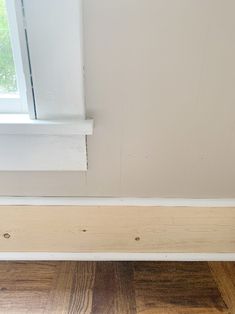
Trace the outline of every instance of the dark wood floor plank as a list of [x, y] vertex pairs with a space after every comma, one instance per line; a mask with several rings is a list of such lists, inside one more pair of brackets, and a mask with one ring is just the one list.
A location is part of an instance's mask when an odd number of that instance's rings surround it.
[[228, 309], [222, 298], [208, 267], [207, 263], [181, 263], [161, 262], [157, 263], [151, 262], [145, 262], [143, 263], [134, 263], [134, 277], [137, 308], [138, 313], [158, 314], [172, 313], [176, 314], [181, 313], [185, 313], [189, 314], [194, 312], [198, 314], [203, 313], [228, 313]]
[[76, 270], [74, 275], [73, 282], [69, 303], [69, 307], [68, 314], [91, 314], [92, 304], [93, 289], [95, 277], [96, 263], [94, 262], [81, 262], [76, 264]]
[[105, 263], [101, 262], [97, 263], [96, 270], [96, 274], [94, 287], [93, 298], [92, 314], [135, 314], [136, 310], [135, 297], [133, 283], [133, 274], [132, 263], [124, 262], [123, 263], [119, 262], [111, 262]]
[[212, 262], [208, 264], [211, 270], [211, 271], [223, 298], [225, 302], [228, 306], [231, 314], [235, 314], [235, 263], [216, 262]]
[[117, 262], [119, 263], [114, 263], [115, 275], [116, 284], [117, 290], [117, 294], [116, 301], [115, 305], [116, 313], [136, 314], [136, 308], [135, 295], [133, 281], [133, 264], [130, 262]]
[[53, 285], [49, 295], [48, 302], [45, 311], [46, 314], [54, 313], [67, 314], [69, 310], [69, 302], [70, 300], [73, 283], [73, 279], [75, 274], [76, 266], [77, 262], [58, 262], [57, 265], [57, 274], [53, 283]]
[[0, 313], [43, 313], [47, 303], [49, 293], [51, 289], [56, 273], [57, 264], [52, 262], [0, 262]]

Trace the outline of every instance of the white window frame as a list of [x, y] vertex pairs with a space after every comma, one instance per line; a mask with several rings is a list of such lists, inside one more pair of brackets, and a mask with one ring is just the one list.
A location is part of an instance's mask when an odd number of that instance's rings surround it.
[[9, 93], [4, 94], [0, 94], [0, 113], [27, 113], [28, 111], [26, 95], [26, 91], [25, 78], [23, 68], [21, 51], [20, 46], [18, 26], [17, 25], [16, 12], [14, 0], [5, 0], [6, 5], [7, 13], [11, 43], [11, 47], [12, 49], [15, 69], [16, 73], [17, 81], [18, 93], [16, 94]]
[[[21, 54], [29, 114], [0, 114], [0, 171], [87, 171], [87, 157], [86, 136], [93, 133], [93, 121], [85, 116], [83, 59], [82, 12], [82, 0], [6, 0], [11, 8], [15, 8], [19, 41], [17, 43]], [[61, 41], [63, 45], [59, 50]], [[61, 27], [65, 28], [63, 33]]]

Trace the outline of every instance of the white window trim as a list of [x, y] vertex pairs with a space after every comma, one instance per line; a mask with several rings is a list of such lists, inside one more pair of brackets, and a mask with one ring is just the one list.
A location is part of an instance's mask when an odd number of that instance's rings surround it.
[[0, 115], [0, 171], [88, 171], [86, 140], [86, 135], [92, 135], [93, 131], [93, 119], [46, 120], [31, 120], [28, 115], [18, 114], [14, 115]]
[[3, 113], [23, 113], [27, 112], [27, 108], [24, 104], [23, 106], [19, 95], [17, 94], [2, 94], [1, 92], [0, 97], [0, 111], [1, 115]]
[[[87, 158], [86, 135], [91, 135], [93, 131], [93, 120], [85, 119], [85, 110], [83, 90], [83, 71], [82, 48], [82, 18], [74, 14], [82, 14], [82, 0], [52, 0], [51, 2], [34, 0], [7, 0], [9, 5], [15, 8], [15, 13], [17, 21], [17, 26], [19, 34], [19, 39], [17, 43], [20, 54], [13, 58], [20, 58], [22, 62], [25, 79], [25, 87], [27, 92], [28, 108], [29, 114], [0, 114], [0, 171], [87, 171]], [[73, 100], [81, 105], [78, 113], [74, 113], [74, 104], [71, 108], [71, 115], [63, 115], [63, 108], [70, 108], [71, 103], [64, 101], [62, 111], [57, 114], [56, 112], [39, 119], [36, 117], [34, 92], [32, 84], [31, 52], [30, 48], [35, 48], [29, 45], [27, 36], [28, 26], [25, 20], [25, 16], [33, 1], [35, 5], [44, 2], [44, 7], [55, 2], [57, 6], [61, 6], [61, 13], [63, 7], [72, 6], [76, 9], [76, 13], [72, 9], [73, 21], [69, 26], [79, 42], [75, 43], [79, 60], [76, 60], [75, 76], [78, 80], [78, 86], [80, 93], [78, 99]], [[71, 42], [71, 50], [67, 41], [69, 52], [73, 50], [74, 37]], [[26, 5], [26, 14], [22, 9], [22, 4]], [[29, 37], [33, 38], [32, 29], [28, 28], [30, 32]], [[71, 59], [66, 59], [71, 69]], [[33, 62], [38, 61], [33, 54]], [[68, 14], [69, 10], [67, 10], [67, 14], [64, 19], [68, 19]], [[35, 21], [29, 21], [30, 27]], [[78, 17], [78, 25], [75, 23]], [[79, 75], [76, 74], [79, 67]], [[39, 111], [43, 114], [43, 109]], [[66, 92], [68, 93], [68, 84]]]
[[70, 120], [72, 119], [64, 120], [31, 120], [27, 114], [9, 114], [0, 114], [0, 134], [5, 135], [56, 135], [60, 136], [75, 135], [92, 135], [93, 131], [93, 119], [78, 119]]

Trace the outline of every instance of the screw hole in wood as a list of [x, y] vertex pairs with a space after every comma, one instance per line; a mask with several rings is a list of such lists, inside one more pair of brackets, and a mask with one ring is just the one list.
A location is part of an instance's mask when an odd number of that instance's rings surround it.
[[5, 239], [9, 239], [11, 236], [9, 233], [5, 233], [3, 236]]

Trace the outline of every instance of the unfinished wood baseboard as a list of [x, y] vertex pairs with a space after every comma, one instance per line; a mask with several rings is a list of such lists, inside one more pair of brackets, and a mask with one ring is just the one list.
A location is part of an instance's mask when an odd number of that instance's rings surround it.
[[192, 207], [142, 206], [114, 206], [56, 205], [49, 206], [45, 205], [28, 205], [13, 206], [0, 206], [0, 252], [4, 253], [25, 252], [31, 253], [35, 252], [48, 253], [95, 253], [99, 254], [116, 253], [124, 254], [137, 253], [167, 254], [172, 253], [188, 254], [195, 253], [235, 253], [235, 207]]

